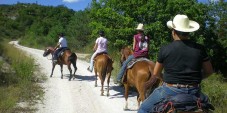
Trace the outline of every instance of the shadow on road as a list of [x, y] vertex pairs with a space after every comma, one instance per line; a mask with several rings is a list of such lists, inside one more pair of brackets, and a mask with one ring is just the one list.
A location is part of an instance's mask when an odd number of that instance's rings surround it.
[[[90, 76], [86, 75], [88, 76], [84, 75], [77, 75], [77, 74], [73, 76], [72, 81], [74, 80], [75, 81], [95, 81], [95, 76], [92, 76], [88, 75]], [[68, 78], [69, 78], [70, 75], [68, 74], [63, 75]]]
[[[115, 98], [124, 98], [124, 94], [125, 90], [124, 92], [124, 86], [110, 86], [110, 90], [115, 90], [113, 91], [118, 92], [116, 94], [108, 96], [110, 97], [110, 99]], [[129, 90], [129, 94], [128, 97], [132, 97], [137, 96], [137, 91], [133, 89], [135, 88], [130, 88]]]

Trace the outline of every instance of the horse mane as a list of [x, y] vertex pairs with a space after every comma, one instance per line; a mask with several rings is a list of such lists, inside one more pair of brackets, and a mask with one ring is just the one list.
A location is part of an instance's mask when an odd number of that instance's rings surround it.
[[49, 47], [44, 48], [46, 49], [54, 50], [54, 47], [49, 46]]

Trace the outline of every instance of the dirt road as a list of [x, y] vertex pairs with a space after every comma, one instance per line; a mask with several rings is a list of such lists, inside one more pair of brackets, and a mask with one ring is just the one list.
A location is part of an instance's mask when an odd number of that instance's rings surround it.
[[[110, 85], [110, 97], [104, 96], [100, 96], [101, 83], [98, 80], [98, 87], [94, 87], [95, 83], [95, 78], [94, 73], [91, 73], [86, 70], [89, 64], [86, 61], [78, 60], [77, 65], [78, 69], [76, 73], [76, 77], [73, 81], [68, 81], [69, 71], [65, 65], [63, 71], [64, 76], [62, 80], [60, 77], [60, 67], [56, 66], [54, 73], [52, 78], [49, 77], [52, 68], [51, 61], [46, 58], [42, 56], [44, 50], [39, 50], [25, 47], [18, 45], [16, 41], [10, 43], [26, 52], [34, 58], [37, 64], [41, 69], [42, 73], [46, 75], [48, 79], [43, 83], [40, 84], [44, 87], [45, 93], [44, 100], [37, 105], [37, 109], [38, 109], [37, 113], [136, 113], [137, 111], [136, 92], [131, 92], [128, 100], [129, 104], [128, 106], [130, 110], [124, 111], [123, 108], [125, 104], [125, 100], [123, 95], [124, 91], [123, 87], [117, 86], [113, 83], [113, 80], [111, 80]], [[77, 54], [79, 57], [84, 55]], [[106, 93], [106, 88], [105, 89], [105, 95]], [[106, 86], [106, 81], [104, 85]]]

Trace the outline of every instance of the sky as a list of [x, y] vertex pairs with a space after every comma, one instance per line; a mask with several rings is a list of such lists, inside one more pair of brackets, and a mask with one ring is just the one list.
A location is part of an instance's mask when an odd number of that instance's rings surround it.
[[49, 6], [54, 6], [63, 5], [69, 8], [69, 9], [73, 9], [75, 11], [84, 10], [92, 0], [0, 0], [0, 4], [8, 4], [10, 5], [19, 3], [17, 2], [22, 3], [36, 3], [40, 5]]
[[[54, 6], [63, 5], [69, 8], [69, 9], [73, 9], [75, 11], [83, 10], [90, 4], [92, 0], [0, 0], [0, 4], [17, 4], [18, 2], [21, 3], [36, 3], [40, 5], [50, 6]], [[206, 3], [209, 1], [207, 0], [197, 0], [200, 2]], [[211, 0], [214, 1], [219, 1], [217, 0]], [[227, 0], [224, 0], [226, 1], [227, 1]]]

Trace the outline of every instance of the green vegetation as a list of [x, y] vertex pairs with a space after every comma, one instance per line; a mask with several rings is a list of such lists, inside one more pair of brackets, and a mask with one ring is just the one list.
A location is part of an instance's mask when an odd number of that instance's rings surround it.
[[[35, 67], [33, 59], [27, 56], [21, 51], [16, 48], [11, 46], [6, 43], [2, 43], [0, 44], [1, 46], [0, 51], [2, 52], [1, 54], [3, 57], [0, 64], [0, 112], [3, 113], [11, 113], [16, 111], [27, 112], [35, 112], [35, 108], [31, 108], [36, 102], [36, 100], [38, 100], [42, 98], [44, 91], [43, 93], [42, 88], [34, 81], [43, 80], [45, 79], [41, 76], [35, 76], [34, 72], [38, 69]], [[26, 103], [30, 106], [23, 107], [17, 104], [22, 103], [24, 104]]]
[[[114, 70], [112, 74], [114, 78], [119, 70], [119, 49], [124, 45], [132, 46], [132, 38], [135, 33], [135, 29], [138, 23], [144, 23], [145, 25], [146, 33], [151, 37], [150, 52], [150, 59], [156, 61], [159, 48], [163, 45], [168, 43], [172, 40], [170, 31], [166, 26], [166, 22], [171, 19], [177, 14], [186, 14], [190, 19], [195, 20], [201, 25], [200, 29], [191, 35], [191, 39], [205, 46], [210, 57], [215, 70], [218, 74], [211, 77], [204, 81], [203, 86], [204, 92], [210, 96], [211, 100], [215, 105], [217, 113], [222, 113], [222, 111], [227, 111], [224, 106], [227, 106], [226, 93], [227, 87], [224, 78], [227, 77], [227, 40], [226, 36], [227, 22], [226, 24], [227, 16], [227, 3], [222, 0], [218, 2], [211, 2], [207, 4], [198, 3], [197, 0], [129, 0], [92, 0], [92, 3], [84, 11], [75, 11], [68, 9], [64, 6], [61, 5], [56, 7], [48, 6], [41, 6], [37, 4], [25, 4], [19, 3], [15, 5], [0, 5], [0, 27], [1, 39], [19, 39], [21, 44], [28, 46], [42, 49], [48, 46], [55, 46], [58, 39], [57, 34], [61, 32], [65, 33], [71, 49], [76, 52], [91, 53], [94, 42], [98, 36], [97, 32], [101, 29], [104, 30], [109, 41], [109, 54], [114, 60]], [[25, 74], [25, 73], [19, 71], [27, 68], [26, 66], [19, 70], [15, 69], [14, 72]], [[13, 68], [18, 67], [12, 65]], [[24, 75], [20, 75], [22, 79]], [[219, 106], [220, 103], [224, 104]]]
[[215, 112], [213, 113], [225, 113], [227, 110], [226, 106], [227, 104], [227, 84], [225, 79], [219, 74], [215, 74], [211, 76], [202, 82], [202, 86], [203, 92], [207, 95], [208, 95], [209, 98], [211, 102], [214, 106], [215, 108]]

